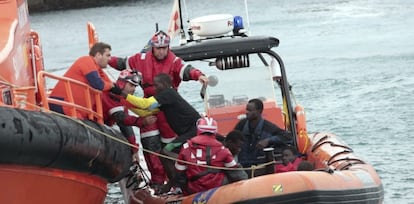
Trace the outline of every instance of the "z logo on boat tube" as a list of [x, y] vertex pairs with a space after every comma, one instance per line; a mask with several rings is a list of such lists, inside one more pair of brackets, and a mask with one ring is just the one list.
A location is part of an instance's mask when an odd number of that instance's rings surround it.
[[272, 190], [274, 193], [283, 193], [283, 186], [280, 184], [275, 184], [277, 185], [273, 185]]

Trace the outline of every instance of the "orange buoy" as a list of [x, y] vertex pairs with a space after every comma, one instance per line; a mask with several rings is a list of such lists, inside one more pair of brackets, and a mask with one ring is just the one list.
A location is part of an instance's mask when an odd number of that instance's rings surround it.
[[298, 152], [301, 152], [299, 153], [304, 154], [306, 151], [310, 143], [309, 144], [309, 139], [307, 135], [306, 121], [304, 109], [301, 105], [297, 105], [295, 108], [296, 116], [296, 127], [297, 133], [296, 137]]

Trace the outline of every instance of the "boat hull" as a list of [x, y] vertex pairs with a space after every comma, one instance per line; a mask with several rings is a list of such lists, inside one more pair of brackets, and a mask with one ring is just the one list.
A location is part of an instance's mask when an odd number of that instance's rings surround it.
[[30, 203], [77, 203], [100, 204], [104, 201], [107, 191], [107, 184], [118, 181], [127, 174], [132, 163], [132, 159], [130, 147], [115, 140], [116, 139], [127, 142], [121, 133], [114, 131], [106, 126], [94, 122], [68, 118], [53, 113], [32, 111], [4, 107], [0, 107], [0, 134], [2, 138], [0, 142], [0, 178], [1, 182], [0, 189], [0, 203], [13, 203], [17, 204]]
[[107, 182], [103, 179], [96, 176], [74, 172], [64, 171], [56, 169], [8, 165], [0, 165], [0, 172], [1, 183], [0, 192], [0, 203], [18, 204], [22, 203], [57, 203], [64, 204], [85, 203], [89, 204], [96, 203], [103, 203], [107, 192]]
[[186, 198], [181, 203], [193, 203], [208, 201], [205, 203], [237, 203], [241, 204], [266, 203], [359, 203], [382, 203], [382, 199], [383, 189], [382, 185], [365, 185], [356, 175], [361, 174], [368, 176], [367, 170], [371, 167], [366, 166], [365, 169], [351, 172], [336, 172], [332, 174], [320, 171], [298, 172], [290, 172], [267, 175], [221, 187], [217, 189], [212, 189], [208, 191], [196, 194]]
[[99, 176], [109, 182], [117, 182], [127, 174], [132, 163], [131, 152], [130, 147], [93, 130], [97, 130], [127, 143], [122, 134], [102, 125], [89, 121], [83, 121], [64, 117], [50, 113], [37, 112], [4, 107], [0, 107], [0, 119], [2, 126], [0, 126], [0, 134], [2, 138], [0, 142], [0, 164], [31, 166], [42, 167], [80, 172]]
[[[40, 38], [37, 32], [31, 30], [26, 0], [13, 0], [11, 1], [0, 1], [0, 95], [0, 203], [24, 204], [29, 203], [72, 203], [103, 204], [107, 191], [107, 183], [117, 182], [127, 174], [132, 163], [131, 150], [126, 140], [119, 131], [115, 131], [103, 124], [100, 100], [93, 106], [79, 108], [90, 113], [89, 119], [96, 119], [97, 122], [75, 119], [48, 111], [48, 94], [49, 90], [46, 86], [45, 75], [50, 80], [68, 80], [61, 78], [54, 78], [44, 72], [43, 56]], [[95, 94], [90, 96], [100, 97], [100, 90], [91, 90], [87, 84], [83, 84], [84, 89]], [[75, 90], [71, 90], [67, 93], [82, 94]], [[69, 103], [69, 107], [78, 107]]]
[[[282, 173], [275, 173], [237, 182], [184, 197], [171, 196], [159, 197], [148, 196], [148, 193], [143, 190], [136, 191], [133, 198], [141, 201], [145, 203], [173, 203], [177, 204], [208, 203], [235, 203], [240, 204], [273, 203], [293, 204], [300, 203], [332, 203], [377, 204], [383, 202], [384, 194], [384, 190], [380, 179], [374, 168], [357, 157], [347, 145], [335, 135], [326, 133], [307, 134], [310, 144], [307, 153], [307, 160], [315, 165], [316, 169], [313, 171], [294, 171]], [[139, 203], [134, 201], [130, 197], [130, 203]]]
[[[377, 173], [371, 165], [353, 153], [352, 149], [336, 135], [328, 133], [317, 133], [311, 134], [307, 133], [305, 113], [302, 107], [297, 103], [295, 108], [290, 98], [291, 88], [287, 80], [284, 66], [280, 56], [270, 49], [277, 46], [279, 41], [275, 38], [263, 36], [252, 37], [212, 39], [184, 45], [172, 49], [175, 53], [186, 61], [192, 61], [203, 60], [215, 65], [221, 70], [228, 70], [230, 74], [221, 73], [220, 83], [224, 82], [231, 77], [231, 86], [221, 86], [222, 90], [219, 89], [220, 84], [213, 88], [220, 90], [209, 99], [215, 99], [206, 102], [206, 112], [218, 121], [218, 129], [225, 128], [222, 134], [226, 135], [235, 125], [239, 121], [241, 114], [245, 113], [245, 105], [248, 100], [237, 107], [227, 104], [235, 104], [228, 96], [219, 98], [216, 94], [225, 89], [245, 95], [250, 94], [246, 99], [257, 98], [254, 93], [248, 91], [246, 84], [252, 84], [252, 80], [244, 80], [248, 77], [259, 76], [260, 79], [272, 79], [271, 88], [280, 87], [279, 100], [275, 99], [272, 103], [275, 104], [273, 114], [265, 111], [263, 117], [269, 120], [270, 116], [277, 117], [273, 122], [291, 132], [294, 146], [300, 151], [302, 159], [311, 163], [316, 169], [312, 171], [294, 171], [282, 173], [274, 173], [241, 181], [180, 198], [164, 196], [148, 196], [148, 192], [142, 190], [136, 191], [133, 196], [144, 203], [172, 203], [176, 204], [211, 203], [304, 203], [376, 203], [383, 203], [384, 193], [383, 185]], [[257, 54], [262, 57], [259, 62], [266, 64], [265, 69], [258, 68], [256, 69], [271, 72], [262, 76], [256, 75], [254, 70], [248, 75], [243, 70], [250, 69], [257, 66], [240, 67], [236, 65], [223, 69], [216, 64], [218, 59], [231, 56], [236, 60], [238, 56], [245, 55], [253, 56]], [[272, 62], [278, 62], [281, 74], [271, 74]], [[241, 83], [236, 84], [235, 74], [240, 74]], [[281, 102], [282, 106], [276, 106], [275, 101]], [[271, 59], [263, 57], [264, 54], [269, 55]], [[254, 62], [253, 58], [249, 58], [250, 62]], [[232, 93], [228, 95], [237, 96]], [[253, 87], [258, 87], [257, 83]]]

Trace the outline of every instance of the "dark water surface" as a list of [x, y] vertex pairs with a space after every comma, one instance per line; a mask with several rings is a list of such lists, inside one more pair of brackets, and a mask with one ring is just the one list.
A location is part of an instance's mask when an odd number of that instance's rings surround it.
[[[399, 0], [285, 0], [278, 1], [248, 0], [251, 35], [272, 35], [280, 39], [280, 45], [277, 51], [284, 59], [289, 81], [293, 86], [296, 100], [305, 107], [309, 132], [327, 131], [335, 133], [351, 146], [356, 153], [373, 165], [382, 179], [385, 190], [385, 203], [414, 203], [414, 161], [413, 157], [414, 127], [414, 2]], [[165, 30], [171, 9], [172, 1], [144, 1], [100, 8], [51, 12], [31, 15], [32, 27], [39, 32], [42, 40], [46, 69], [60, 74], [78, 57], [87, 53], [86, 21], [93, 22], [98, 31], [101, 40], [111, 44], [113, 49], [113, 55], [122, 56], [133, 54], [142, 48], [155, 29], [155, 22], [159, 23], [160, 28]], [[209, 1], [189, 1], [186, 6], [192, 10], [188, 14], [190, 18], [217, 13], [227, 13], [244, 16], [246, 25], [246, 17], [242, 0], [225, 1], [217, 0]], [[190, 82], [181, 84], [180, 91], [201, 112], [202, 106], [198, 95], [199, 87]], [[116, 185], [110, 185], [107, 203], [122, 203], [119, 190]], [[208, 75], [209, 69], [201, 67]]]

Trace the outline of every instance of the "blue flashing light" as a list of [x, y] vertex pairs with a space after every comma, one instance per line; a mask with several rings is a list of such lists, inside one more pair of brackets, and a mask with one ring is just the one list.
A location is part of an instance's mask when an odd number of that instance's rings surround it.
[[244, 28], [243, 24], [243, 20], [241, 16], [235, 16], [233, 20], [233, 26], [235, 27], [232, 27], [236, 30], [239, 30]]

